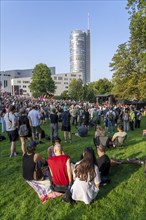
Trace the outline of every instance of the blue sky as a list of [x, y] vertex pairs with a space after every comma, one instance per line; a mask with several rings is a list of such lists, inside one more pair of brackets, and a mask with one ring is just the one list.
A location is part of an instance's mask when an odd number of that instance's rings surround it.
[[104, 0], [100, 1], [96, 0], [92, 1], [66, 1], [48, 1], [37, 1], [21, 0], [13, 1], [1, 0], [1, 48], [0, 52], [1, 57], [0, 68], [2, 70], [25, 69], [34, 68], [36, 64], [44, 63], [48, 66], [56, 66], [56, 73], [67, 73], [70, 71], [69, 56], [69, 38], [72, 30], [80, 29], [86, 32], [87, 28], [88, 13], [90, 13], [91, 45], [91, 81], [95, 81], [101, 78], [106, 78], [111, 79], [113, 74], [110, 70], [109, 65], [114, 54], [121, 43], [128, 41], [129, 37], [129, 15], [127, 10], [125, 9], [127, 2], [126, 0], [117, 0], [113, 1], [109, 0], [105, 1]]

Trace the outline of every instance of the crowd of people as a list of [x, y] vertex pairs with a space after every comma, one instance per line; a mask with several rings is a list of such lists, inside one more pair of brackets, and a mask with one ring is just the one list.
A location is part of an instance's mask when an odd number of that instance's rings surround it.
[[[106, 147], [121, 147], [127, 137], [128, 131], [140, 128], [142, 116], [145, 112], [145, 109], [138, 110], [133, 106], [126, 106], [118, 104], [114, 106], [108, 105], [99, 106], [94, 104], [62, 100], [58, 101], [59, 100], [32, 99], [24, 97], [3, 97], [3, 107], [1, 113], [2, 135], [6, 130], [10, 141], [10, 157], [14, 157], [17, 156], [16, 145], [16, 141], [20, 138], [23, 160], [22, 158], [23, 176], [25, 180], [33, 180], [34, 176], [33, 175], [37, 163], [40, 167], [47, 166], [52, 189], [52, 190], [65, 193], [68, 192], [71, 200], [78, 201], [82, 201], [86, 204], [90, 204], [96, 197], [100, 186], [109, 182], [110, 182], [109, 173], [111, 161], [105, 153]], [[63, 131], [64, 143], [72, 143], [73, 139], [71, 130], [73, 126], [78, 129], [76, 134], [79, 138], [83, 137], [87, 137], [91, 127], [95, 130], [95, 136], [93, 137], [96, 148], [98, 159], [96, 157], [93, 148], [88, 147], [84, 149], [79, 162], [71, 163], [70, 156], [65, 153], [62, 146], [62, 142], [58, 135], [59, 129]], [[42, 125], [46, 123], [50, 125], [49, 133], [52, 144], [47, 150], [47, 160], [43, 159], [40, 155], [35, 152], [37, 144], [43, 144], [42, 137]], [[118, 132], [115, 132], [115, 127], [117, 127]]]

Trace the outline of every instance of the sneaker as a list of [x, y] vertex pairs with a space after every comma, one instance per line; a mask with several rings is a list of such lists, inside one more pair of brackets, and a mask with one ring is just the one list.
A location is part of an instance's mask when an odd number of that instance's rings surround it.
[[72, 140], [70, 140], [70, 143], [72, 143]]
[[67, 140], [65, 140], [65, 143], [67, 143]]
[[14, 157], [18, 155], [16, 154], [18, 153], [14, 152]]

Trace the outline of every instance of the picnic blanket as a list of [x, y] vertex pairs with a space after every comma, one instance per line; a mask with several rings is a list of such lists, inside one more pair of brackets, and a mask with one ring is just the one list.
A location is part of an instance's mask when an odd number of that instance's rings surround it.
[[27, 180], [26, 181], [35, 191], [38, 195], [38, 196], [42, 202], [43, 203], [45, 203], [49, 198], [53, 198], [63, 195], [63, 193], [53, 191], [52, 192], [51, 185], [49, 178], [48, 170], [49, 169], [45, 168], [42, 170], [45, 177], [45, 180], [38, 181], [32, 180], [31, 181]]
[[38, 195], [38, 196], [42, 202], [43, 203], [45, 203], [49, 198], [53, 198], [63, 195], [63, 193], [56, 192], [51, 190], [50, 185], [50, 181], [49, 179], [45, 179], [47, 180], [39, 181], [32, 180], [30, 181], [26, 180], [26, 181], [35, 191]]

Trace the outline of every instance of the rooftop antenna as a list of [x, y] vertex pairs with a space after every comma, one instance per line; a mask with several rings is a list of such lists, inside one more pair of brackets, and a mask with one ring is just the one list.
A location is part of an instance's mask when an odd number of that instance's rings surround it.
[[90, 30], [90, 14], [88, 12], [88, 30]]

